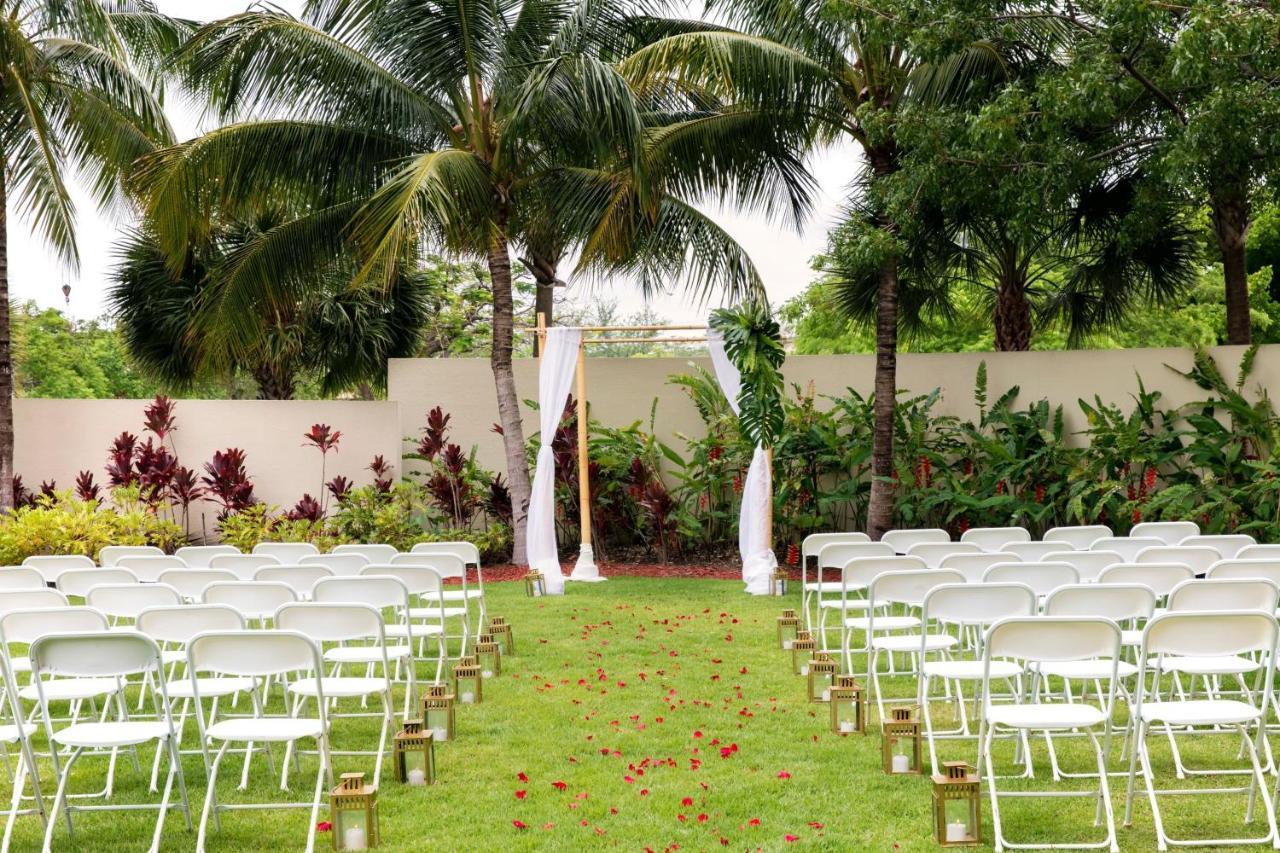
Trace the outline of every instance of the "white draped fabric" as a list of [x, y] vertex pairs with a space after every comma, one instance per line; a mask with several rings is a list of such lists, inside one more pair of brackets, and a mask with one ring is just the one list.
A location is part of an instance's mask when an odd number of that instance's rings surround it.
[[[743, 564], [742, 575], [748, 593], [755, 595], [769, 595], [769, 575], [777, 568], [777, 560], [769, 545], [770, 533], [768, 528], [770, 521], [769, 504], [771, 500], [771, 473], [767, 453], [763, 447], [756, 446], [743, 488], [739, 524], [739, 548]], [[708, 332], [708, 344], [714, 371], [720, 386], [735, 414], [739, 412], [738, 400], [741, 384], [740, 373], [727, 356], [722, 336], [713, 330]]]
[[555, 462], [551, 444], [565, 407], [574, 378], [582, 331], [576, 328], [554, 327], [548, 329], [539, 367], [540, 447], [538, 453], [528, 512], [526, 547], [530, 568], [541, 572], [545, 577], [547, 595], [560, 595], [564, 593], [565, 580], [560, 565], [555, 530]]

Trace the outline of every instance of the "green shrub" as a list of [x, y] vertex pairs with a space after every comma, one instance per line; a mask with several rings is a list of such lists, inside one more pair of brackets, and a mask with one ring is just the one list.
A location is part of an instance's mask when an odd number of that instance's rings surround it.
[[107, 545], [154, 545], [170, 552], [187, 541], [180, 525], [159, 517], [139, 498], [137, 490], [120, 488], [111, 495], [114, 506], [105, 506], [98, 500], [80, 500], [67, 491], [37, 498], [34, 504], [16, 510], [0, 518], [0, 565], [16, 565], [29, 556], [74, 554], [96, 558], [100, 550]]

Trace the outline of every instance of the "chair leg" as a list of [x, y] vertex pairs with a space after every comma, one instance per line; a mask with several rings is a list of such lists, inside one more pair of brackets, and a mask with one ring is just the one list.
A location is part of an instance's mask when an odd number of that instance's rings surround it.
[[216, 813], [216, 783], [219, 766], [230, 745], [230, 741], [224, 741], [218, 750], [208, 770], [207, 788], [198, 829], [196, 844], [196, 853], [205, 853], [205, 841], [207, 834], [207, 825], [211, 811]]
[[1120, 853], [1116, 837], [1113, 808], [1110, 797], [1109, 782], [1104, 751], [1098, 740], [1096, 735], [1092, 730], [1088, 730], [1087, 734], [1094, 748], [1099, 772], [1099, 793], [1100, 805], [1104, 814], [1107, 834], [1107, 842], [1110, 853]]
[[70, 772], [76, 760], [81, 755], [82, 749], [76, 749], [71, 752], [66, 763], [58, 772], [58, 784], [50, 816], [46, 824], [43, 845], [43, 853], [51, 853], [52, 837], [57, 824], [57, 815], [60, 808], [66, 821], [69, 837], [74, 833], [70, 808], [66, 800], [66, 790], [70, 777]]
[[317, 744], [320, 760], [320, 766], [317, 771], [306, 849], [306, 853], [313, 853], [317, 828], [317, 820], [320, 807], [324, 783], [327, 775], [330, 785], [332, 785], [332, 770], [327, 739], [327, 735], [321, 734], [317, 740]]
[[1000, 816], [998, 795], [995, 782], [994, 759], [990, 752], [995, 729], [984, 721], [982, 725], [983, 733], [979, 753], [979, 766], [985, 765], [987, 780], [987, 785], [990, 802], [994, 850], [998, 853], [1002, 853], [1004, 846]]
[[[173, 760], [172, 750], [170, 750], [170, 765], [160, 803], [151, 846], [147, 853], [159, 853], [164, 823], [172, 790], [174, 779], [178, 769], [177, 765]], [[157, 746], [164, 746], [163, 742]], [[169, 741], [166, 737], [164, 741]]]
[[373, 781], [374, 788], [378, 786], [384, 759], [385, 747], [393, 715], [394, 701], [391, 690], [387, 689], [382, 696], [383, 708], [383, 717], [379, 739]]

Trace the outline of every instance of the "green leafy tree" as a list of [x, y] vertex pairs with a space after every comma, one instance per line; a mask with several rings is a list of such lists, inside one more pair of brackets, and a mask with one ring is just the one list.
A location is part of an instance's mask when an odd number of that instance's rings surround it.
[[119, 334], [108, 322], [101, 320], [71, 321], [55, 308], [42, 309], [28, 301], [14, 307], [11, 316], [15, 373], [15, 393], [23, 397], [74, 398], [125, 398], [140, 399], [154, 397], [161, 389], [153, 382], [142, 376], [131, 363]]

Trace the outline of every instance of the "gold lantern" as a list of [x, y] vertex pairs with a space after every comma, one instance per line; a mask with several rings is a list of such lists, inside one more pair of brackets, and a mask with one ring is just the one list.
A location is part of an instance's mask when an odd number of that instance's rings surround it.
[[851, 675], [841, 675], [836, 677], [834, 686], [830, 690], [829, 699], [831, 715], [830, 720], [832, 732], [840, 735], [857, 734], [866, 734], [866, 697], [862, 686]]
[[933, 808], [936, 840], [940, 846], [949, 847], [981, 845], [982, 841], [981, 820], [980, 781], [972, 767], [964, 762], [943, 762], [943, 773], [933, 775]]
[[816, 642], [811, 639], [798, 639], [793, 643], [791, 651], [792, 655], [793, 673], [800, 676], [807, 676], [809, 671], [809, 663], [816, 649]]
[[330, 792], [330, 810], [334, 850], [357, 851], [377, 847], [379, 843], [378, 817], [375, 787], [364, 784], [365, 773], [343, 773], [340, 778], [340, 783]]
[[922, 746], [921, 726], [916, 714], [917, 710], [915, 706], [891, 708], [890, 717], [882, 723], [882, 760], [884, 772], [888, 774], [920, 774]]
[[779, 646], [782, 650], [790, 650], [794, 643], [800, 630], [801, 621], [794, 610], [786, 609], [777, 619], [777, 626]]
[[480, 635], [476, 644], [475, 655], [477, 663], [480, 668], [482, 678], [487, 679], [500, 675], [501, 669], [501, 652], [500, 647], [491, 634], [486, 633]]
[[787, 575], [779, 571], [770, 572], [769, 579], [769, 594], [773, 596], [785, 596], [787, 591]]
[[424, 730], [423, 720], [406, 720], [403, 729], [395, 735], [393, 742], [393, 764], [398, 782], [415, 786], [435, 784], [436, 774], [433, 732], [428, 729]]
[[828, 655], [824, 653], [817, 653], [809, 663], [808, 678], [808, 693], [810, 702], [827, 702], [830, 698], [830, 690], [833, 685], [837, 667], [835, 661]]
[[502, 653], [509, 656], [515, 653], [514, 637], [511, 626], [502, 616], [494, 616], [488, 618], [488, 632], [502, 645]]
[[453, 671], [454, 681], [454, 692], [457, 702], [464, 705], [478, 704], [483, 700], [482, 692], [483, 680], [480, 667], [475, 658], [471, 656], [463, 656], [455, 666]]
[[455, 724], [454, 694], [449, 692], [446, 684], [432, 684], [428, 689], [422, 700], [422, 715], [425, 726], [432, 733], [433, 744], [453, 740]]
[[546, 596], [546, 588], [545, 577], [540, 571], [530, 571], [524, 578], [527, 596], [532, 597]]

